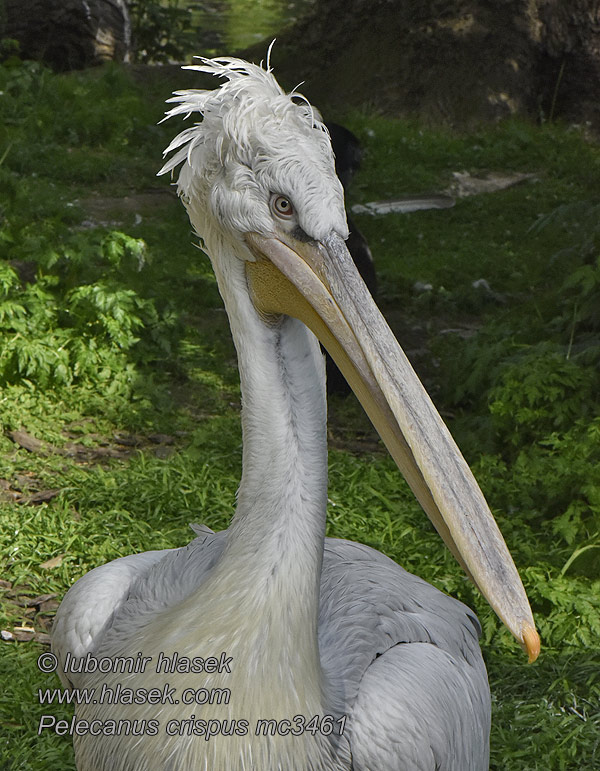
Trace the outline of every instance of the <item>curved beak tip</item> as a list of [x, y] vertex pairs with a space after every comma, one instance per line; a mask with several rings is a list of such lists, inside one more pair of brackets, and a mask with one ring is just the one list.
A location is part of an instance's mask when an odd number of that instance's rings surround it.
[[256, 308], [263, 313], [292, 315], [303, 321], [328, 349], [355, 392], [398, 466], [441, 536], [533, 662], [540, 653], [540, 639], [535, 627], [525, 592], [510, 554], [476, 481], [442, 420], [361, 279], [340, 236], [332, 234], [322, 242], [298, 242], [250, 232], [245, 237], [249, 247], [260, 259], [245, 266], [251, 295]]
[[529, 663], [533, 663], [539, 656], [541, 645], [540, 637], [536, 629], [532, 626], [527, 625], [522, 629], [522, 636], [523, 646], [528, 656]]

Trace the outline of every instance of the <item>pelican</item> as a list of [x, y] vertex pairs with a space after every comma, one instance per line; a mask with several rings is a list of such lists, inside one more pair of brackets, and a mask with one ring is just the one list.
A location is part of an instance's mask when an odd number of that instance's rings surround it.
[[161, 172], [181, 167], [177, 185], [191, 221], [212, 262], [236, 347], [242, 388], [243, 468], [235, 513], [228, 530], [216, 533], [197, 526], [198, 537], [182, 548], [127, 556], [93, 570], [70, 587], [57, 614], [52, 643], [65, 686], [88, 690], [95, 698], [81, 699], [70, 725], [79, 771], [482, 771], [488, 767], [490, 692], [478, 641], [480, 626], [472, 611], [365, 545], [325, 537], [327, 486], [325, 370], [317, 338], [323, 342], [348, 380], [423, 507], [453, 554], [533, 660], [540, 644], [525, 592], [502, 536], [467, 465], [357, 273], [344, 243], [347, 232], [342, 186], [335, 175], [330, 140], [317, 112], [298, 94], [285, 95], [269, 68], [221, 57], [191, 67], [223, 79], [218, 89], [176, 91], [169, 116], [200, 113], [202, 120], [180, 133], [164, 153], [173, 153]]

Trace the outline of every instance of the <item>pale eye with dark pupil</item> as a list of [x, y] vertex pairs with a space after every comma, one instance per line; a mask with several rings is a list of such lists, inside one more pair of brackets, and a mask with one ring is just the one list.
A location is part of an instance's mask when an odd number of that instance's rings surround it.
[[275, 196], [272, 201], [272, 206], [275, 213], [281, 216], [288, 217], [293, 215], [294, 211], [293, 207], [290, 201], [286, 197], [282, 196]]

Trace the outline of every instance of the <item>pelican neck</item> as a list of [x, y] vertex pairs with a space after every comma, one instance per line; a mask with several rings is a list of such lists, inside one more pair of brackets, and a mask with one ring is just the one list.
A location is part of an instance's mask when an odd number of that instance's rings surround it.
[[225, 271], [215, 265], [215, 270], [228, 315], [238, 358], [242, 399], [243, 468], [235, 515], [229, 529], [225, 554], [247, 559], [261, 571], [296, 570], [300, 564], [313, 590], [318, 593], [326, 520], [327, 478], [326, 404], [324, 362], [317, 339], [300, 321], [286, 316], [266, 320], [260, 316], [250, 300], [243, 261], [236, 258], [227, 262]]

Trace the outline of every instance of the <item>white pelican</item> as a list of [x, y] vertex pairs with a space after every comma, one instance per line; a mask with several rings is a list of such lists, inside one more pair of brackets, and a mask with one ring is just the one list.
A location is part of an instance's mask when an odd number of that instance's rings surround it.
[[471, 611], [365, 545], [325, 537], [327, 490], [326, 412], [324, 366], [316, 335], [332, 353], [437, 530], [510, 630], [534, 659], [540, 646], [527, 598], [505, 543], [464, 460], [360, 279], [343, 243], [347, 233], [341, 185], [336, 177], [329, 137], [308, 102], [282, 91], [270, 71], [234, 58], [204, 60], [196, 69], [225, 79], [216, 91], [177, 91], [169, 115], [201, 113], [202, 121], [182, 132], [165, 152], [176, 151], [162, 171], [182, 166], [177, 184], [191, 220], [213, 263], [237, 350], [243, 398], [243, 469], [235, 515], [227, 532], [204, 531], [184, 548], [127, 556], [91, 571], [69, 590], [57, 614], [52, 644], [66, 685], [95, 690], [89, 704], [80, 703], [70, 724], [79, 771], [399, 771], [482, 771], [488, 767], [489, 687], [478, 643], [479, 624]]

